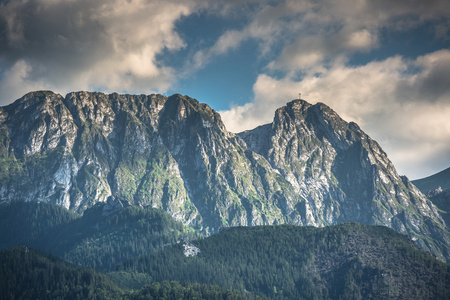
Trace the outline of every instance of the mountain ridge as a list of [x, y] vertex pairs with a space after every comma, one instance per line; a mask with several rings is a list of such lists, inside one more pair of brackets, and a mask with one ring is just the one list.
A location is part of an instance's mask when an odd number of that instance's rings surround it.
[[177, 220], [208, 234], [218, 231], [220, 227], [264, 225], [285, 223], [320, 226], [352, 221], [388, 226], [415, 239], [419, 246], [430, 251], [442, 259], [450, 258], [450, 236], [441, 217], [431, 202], [405, 177], [400, 177], [382, 149], [354, 123], [346, 123], [331, 108], [321, 103], [312, 105], [303, 100], [294, 100], [277, 110], [273, 122], [243, 133], [235, 134], [227, 131], [218, 113], [205, 104], [189, 97], [176, 94], [168, 97], [160, 95], [129, 95], [82, 92], [71, 92], [64, 97], [49, 91], [30, 93], [0, 110], [0, 194], [3, 203], [18, 200], [51, 202], [81, 213], [98, 202], [105, 202], [111, 196], [128, 201], [132, 205], [150, 206], [164, 210]]
[[[309, 225], [326, 225], [344, 222], [359, 222], [365, 224], [382, 224], [411, 235], [405, 218], [417, 223], [422, 223], [416, 216], [420, 215], [432, 218], [439, 214], [431, 202], [405, 177], [400, 177], [380, 146], [360, 129], [356, 123], [348, 123], [343, 120], [330, 108], [322, 103], [312, 105], [302, 100], [294, 100], [276, 111], [274, 122], [239, 134], [246, 141], [249, 148], [265, 157], [274, 168], [280, 171], [306, 200], [310, 207], [310, 215], [313, 220], [323, 220], [325, 224], [310, 223]], [[414, 204], [419, 211], [410, 211]], [[325, 210], [320, 210], [325, 202]], [[417, 225], [409, 224], [412, 228]], [[265, 143], [260, 141], [266, 139]]]
[[438, 189], [439, 187], [443, 190], [449, 189], [450, 187], [450, 168], [441, 171], [435, 174], [420, 179], [412, 180], [413, 184], [417, 186], [422, 192], [422, 193], [426, 194], [431, 191]]

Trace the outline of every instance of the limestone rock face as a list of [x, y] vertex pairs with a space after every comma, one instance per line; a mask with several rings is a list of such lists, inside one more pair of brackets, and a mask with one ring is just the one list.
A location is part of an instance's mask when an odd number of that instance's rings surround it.
[[285, 223], [320, 226], [346, 222], [386, 225], [412, 237], [418, 245], [443, 259], [450, 258], [450, 241], [444, 222], [433, 204], [404, 177], [400, 177], [382, 149], [354, 123], [346, 123], [331, 109], [323, 104], [312, 105], [302, 100], [296, 100], [277, 110], [272, 123], [236, 135], [227, 131], [218, 113], [194, 99], [177, 94], [168, 97], [160, 95], [128, 95], [81, 92], [70, 93], [64, 97], [49, 91], [31, 92], [7, 107], [0, 107], [0, 201], [7, 202], [19, 200], [52, 202], [81, 213], [96, 203], [113, 199], [118, 203], [126, 203], [163, 209], [176, 219], [207, 234], [218, 231], [222, 227], [243, 225], [247, 226]]
[[5, 202], [17, 200], [53, 202], [75, 211], [81, 212], [98, 202], [105, 202], [111, 196], [134, 205], [147, 205], [165, 210], [175, 218], [206, 233], [215, 231], [224, 226], [273, 224], [277, 222], [292, 222], [303, 224], [291, 204], [297, 201], [289, 183], [273, 169], [263, 157], [247, 149], [243, 141], [225, 129], [219, 114], [206, 105], [186, 96], [176, 95], [169, 97], [158, 95], [127, 95], [79, 92], [70, 93], [64, 97], [49, 91], [42, 91], [28, 94], [0, 111], [2, 172], [0, 180], [0, 198]]
[[[357, 124], [344, 122], [331, 108], [321, 103], [312, 105], [302, 100], [294, 100], [276, 111], [274, 122], [239, 134], [250, 149], [266, 158], [270, 165], [289, 181], [296, 193], [306, 200], [302, 211], [308, 225], [321, 226], [347, 222], [355, 222], [388, 226], [411, 237], [423, 248], [449, 257], [449, 236], [445, 229], [445, 225], [436, 208], [406, 177], [399, 176], [386, 154], [379, 145], [361, 130]], [[434, 239], [434, 243], [429, 243], [430, 239]]]

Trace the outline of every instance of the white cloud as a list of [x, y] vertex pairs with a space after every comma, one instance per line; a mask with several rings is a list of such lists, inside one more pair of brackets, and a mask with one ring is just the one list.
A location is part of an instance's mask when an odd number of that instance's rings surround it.
[[39, 82], [33, 81], [30, 82], [28, 79], [29, 72], [31, 71], [31, 67], [23, 60], [19, 60], [9, 69], [3, 73], [4, 79], [0, 81], [0, 100], [0, 104], [6, 105], [10, 103], [12, 99], [16, 99], [18, 95], [23, 95], [31, 90], [36, 90], [43, 89], [43, 86]]
[[236, 106], [225, 112], [221, 112], [223, 120], [229, 130], [237, 132], [253, 128], [264, 123], [271, 122], [275, 109], [296, 98], [300, 91], [303, 98], [312, 103], [321, 102], [326, 103], [347, 121], [356, 121], [373, 139], [378, 140], [400, 172], [414, 178], [425, 175], [432, 170], [447, 168], [450, 161], [450, 124], [447, 119], [450, 114], [450, 89], [442, 87], [450, 85], [450, 50], [442, 50], [419, 57], [411, 62], [398, 56], [356, 67], [347, 66], [343, 61], [337, 61], [328, 68], [323, 68], [320, 75], [312, 71], [299, 80], [288, 77], [277, 79], [267, 75], [260, 75], [254, 85], [255, 101], [240, 107]]
[[[450, 160], [450, 147], [446, 142], [450, 137], [448, 118], [450, 106], [450, 56], [448, 50], [437, 51], [410, 61], [398, 56], [359, 66], [348, 65], [348, 58], [358, 52], [368, 52], [383, 45], [381, 32], [405, 32], [429, 22], [434, 22], [435, 38], [445, 39], [448, 34], [448, 16], [450, 12], [450, 4], [446, 1], [437, 0], [431, 1], [371, 1], [332, 0], [326, 1], [283, 1], [271, 6], [264, 6], [242, 32], [248, 32], [252, 26], [267, 34], [245, 36], [260, 40], [261, 47], [268, 49], [273, 38], [283, 45], [272, 61], [268, 63], [266, 71], [279, 74], [272, 76], [268, 73], [259, 75], [253, 87], [254, 101], [241, 106], [234, 106], [222, 113], [224, 122], [229, 130], [239, 132], [271, 121], [275, 109], [296, 98], [299, 92], [310, 102], [322, 101], [329, 105], [348, 121], [355, 121], [384, 147], [400, 172], [414, 178], [448, 167]], [[271, 39], [266, 38], [270, 32]]]
[[[194, 65], [198, 68], [202, 68], [216, 56], [226, 54], [238, 48], [244, 42], [250, 39], [258, 41], [260, 46], [260, 56], [269, 54], [279, 56], [269, 63], [268, 67], [273, 70], [293, 71], [311, 67], [326, 60], [332, 60], [339, 56], [368, 51], [380, 46], [380, 32], [385, 29], [392, 31], [402, 31], [410, 29], [431, 20], [436, 21], [435, 34], [440, 37], [447, 35], [448, 25], [447, 17], [450, 13], [450, 6], [447, 1], [438, 0], [418, 1], [400, 0], [396, 1], [384, 0], [377, 1], [365, 0], [360, 1], [348, 0], [326, 0], [320, 1], [308, 0], [304, 1], [287, 0], [274, 2], [268, 1], [257, 1], [252, 5], [253, 10], [248, 16], [248, 23], [240, 29], [235, 29], [224, 32], [209, 49], [200, 49], [196, 56]], [[237, 10], [242, 9], [243, 5], [237, 5], [240, 1], [231, 2], [224, 5], [228, 14], [232, 14]], [[245, 4], [252, 1], [243, 1]]]
[[377, 36], [366, 29], [361, 29], [363, 30], [356, 31], [350, 34], [347, 39], [347, 47], [350, 49], [367, 50], [375, 47], [378, 43], [378, 38]]
[[[448, 39], [450, 6], [447, 0], [414, 1], [408, 0], [324, 0], [286, 1], [237, 0], [229, 1], [185, 0], [150, 1], [146, 0], [40, 0], [26, 1], [12, 0], [0, 3], [0, 104], [5, 104], [33, 89], [51, 89], [62, 94], [80, 89], [139, 93], [166, 92], [176, 80], [199, 70], [219, 56], [235, 51], [248, 40], [257, 41], [260, 51], [254, 54], [264, 62], [266, 74], [260, 74], [253, 86], [254, 101], [245, 105], [235, 106], [222, 114], [227, 126], [232, 131], [248, 129], [272, 120], [274, 110], [294, 98], [301, 92], [307, 100], [326, 102], [347, 120], [354, 120], [384, 145], [394, 162], [400, 162], [400, 172], [413, 174], [405, 163], [407, 157], [418, 158], [417, 149], [427, 153], [421, 162], [433, 162], [429, 157], [450, 153], [442, 141], [449, 138], [447, 123], [450, 79], [450, 51], [443, 50], [408, 61], [399, 56], [359, 66], [348, 66], [348, 57], [359, 52], [368, 52], [383, 45], [382, 31], [407, 31], [428, 22], [433, 24], [435, 38]], [[202, 49], [190, 49], [184, 70], [175, 70], [162, 64], [157, 57], [164, 51], [177, 51], [189, 45], [176, 33], [175, 23], [186, 16], [205, 11], [240, 21], [218, 36], [214, 44]]]
[[164, 50], [177, 51], [186, 45], [175, 31], [175, 22], [183, 16], [189, 15], [201, 7], [200, 1], [193, 0], [187, 1], [106, 0], [93, 1], [87, 0], [69, 1], [47, 0], [34, 1], [11, 1], [0, 4], [0, 31], [5, 32], [0, 37], [0, 61], [4, 70], [0, 74], [1, 85], [6, 88], [0, 90], [0, 97], [20, 97], [23, 89], [17, 89], [18, 83], [5, 84], [13, 79], [7, 77], [16, 70], [19, 60], [27, 65], [27, 81], [31, 86], [36, 85], [45, 88], [56, 88], [60, 92], [84, 89], [100, 89], [104, 91], [163, 92], [174, 82], [174, 70], [157, 63], [156, 56]]

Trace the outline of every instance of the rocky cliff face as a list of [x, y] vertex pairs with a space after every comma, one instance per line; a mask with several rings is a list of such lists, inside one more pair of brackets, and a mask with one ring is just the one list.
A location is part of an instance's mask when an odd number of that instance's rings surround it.
[[[320, 226], [346, 222], [354, 222], [385, 225], [410, 236], [421, 248], [432, 249], [436, 254], [441, 251], [434, 248], [442, 248], [444, 256], [448, 257], [450, 240], [443, 221], [434, 205], [405, 177], [399, 176], [382, 148], [360, 129], [357, 124], [344, 122], [334, 111], [324, 104], [320, 103], [312, 105], [302, 100], [294, 100], [276, 111], [274, 122], [239, 134], [247, 144], [249, 148], [267, 159], [271, 166], [287, 179], [297, 193], [306, 200], [302, 211], [308, 225]], [[433, 238], [437, 244], [429, 243]]]
[[0, 196], [3, 202], [19, 199], [52, 202], [80, 212], [98, 202], [104, 202], [112, 195], [136, 205], [148, 205], [165, 210], [176, 219], [207, 232], [218, 230], [222, 226], [272, 224], [277, 222], [300, 221], [291, 204], [297, 200], [288, 182], [273, 169], [264, 158], [248, 149], [242, 140], [226, 130], [218, 114], [208, 106], [188, 97], [177, 95], [166, 97], [160, 95], [140, 96], [80, 92], [67, 94], [66, 98], [48, 91], [29, 94], [1, 110], [2, 166]]
[[368, 224], [382, 224], [409, 235], [422, 247], [441, 257], [450, 257], [450, 240], [444, 224], [435, 207], [405, 178], [401, 178], [381, 148], [354, 123], [347, 123], [328, 107], [322, 104], [311, 105], [304, 101], [296, 100], [277, 110], [273, 123], [237, 135], [227, 132], [218, 114], [208, 106], [186, 96], [128, 95], [77, 92], [62, 96], [46, 91], [31, 93], [0, 110], [0, 198], [3, 202], [19, 200], [52, 202], [80, 212], [98, 202], [104, 202], [111, 196], [134, 205], [150, 206], [163, 209], [175, 218], [206, 233], [217, 231], [221, 226], [253, 225], [287, 223], [320, 226], [352, 221]]

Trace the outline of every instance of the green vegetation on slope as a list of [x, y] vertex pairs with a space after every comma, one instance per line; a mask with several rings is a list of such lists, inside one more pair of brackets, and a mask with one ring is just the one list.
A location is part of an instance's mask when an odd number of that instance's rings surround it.
[[23, 247], [16, 247], [0, 252], [0, 300], [7, 299], [47, 299], [51, 300], [66, 299], [123, 299], [128, 300], [155, 299], [229, 299], [250, 299], [240, 293], [232, 290], [227, 290], [215, 285], [209, 285], [194, 283], [181, 284], [177, 282], [168, 282], [154, 283], [138, 291], [126, 291], [122, 290], [112, 283], [106, 276], [97, 273], [93, 270], [68, 264], [60, 259], [31, 248]]
[[450, 188], [440, 192], [429, 195], [429, 199], [432, 201], [435, 206], [439, 208], [439, 212], [445, 222], [447, 226], [447, 229], [450, 230]]
[[176, 300], [181, 299], [196, 299], [200, 300], [203, 299], [207, 300], [216, 299], [242, 300], [247, 299], [263, 299], [260, 297], [254, 297], [250, 295], [246, 295], [234, 290], [229, 290], [222, 288], [217, 285], [211, 285], [187, 282], [182, 285], [178, 282], [174, 281], [168, 282], [167, 280], [160, 283], [154, 283], [149, 285], [131, 296], [131, 300], [140, 300], [163, 299], [172, 299]]
[[[105, 283], [91, 270], [69, 267], [85, 275], [62, 275], [61, 284], [53, 276], [65, 272], [45, 262], [42, 267], [37, 263], [30, 263], [26, 267], [14, 262], [14, 256], [22, 257], [26, 251], [22, 249], [11, 257], [2, 252], [0, 256], [5, 267], [0, 270], [2, 278], [12, 272], [11, 278], [17, 281], [6, 289], [9, 295], [26, 295], [17, 292], [31, 289], [30, 295], [40, 294], [39, 298], [46, 299], [62, 297], [77, 298], [88, 298], [92, 295], [107, 295], [102, 298], [149, 299], [165, 297], [172, 300], [181, 297], [190, 299], [195, 295], [200, 299], [241, 299], [250, 295], [280, 299], [444, 299], [450, 298], [450, 266], [437, 261], [429, 253], [419, 250], [415, 244], [405, 236], [385, 227], [362, 225], [351, 223], [322, 228], [294, 226], [290, 225], [228, 228], [218, 234], [192, 242], [202, 251], [195, 257], [186, 257], [183, 252], [184, 244], [175, 242], [186, 235], [193, 239], [196, 235], [171, 218], [168, 214], [156, 209], [148, 208], [111, 206], [105, 210], [105, 204], [98, 204], [80, 216], [53, 204], [17, 202], [0, 206], [0, 232], [2, 248], [21, 244], [39, 248], [77, 264], [102, 269], [115, 284]], [[47, 286], [46, 290], [34, 286], [33, 276], [43, 277], [37, 284]], [[22, 275], [8, 269], [13, 266], [24, 269]], [[235, 297], [231, 290], [242, 292]], [[52, 257], [49, 261], [60, 261]], [[84, 276], [91, 279], [83, 281]]]
[[73, 263], [100, 269], [110, 268], [116, 264], [134, 257], [160, 250], [177, 242], [183, 236], [198, 237], [195, 233], [188, 229], [161, 210], [150, 208], [142, 208], [134, 206], [127, 207], [107, 216], [102, 215], [105, 204], [98, 204], [85, 212], [83, 217], [70, 212], [62, 207], [46, 203], [26, 202], [13, 202], [15, 203], [0, 205], [0, 234], [2, 238], [0, 242], [0, 249], [20, 245], [35, 247], [61, 257]]
[[67, 263], [58, 258], [50, 256], [39, 251], [25, 247], [17, 247], [0, 252], [0, 291], [0, 299], [50, 299], [54, 300], [59, 299], [122, 299], [123, 292], [103, 275], [97, 274], [93, 270], [74, 266]]
[[196, 257], [185, 257], [183, 253], [183, 244], [178, 244], [163, 251], [126, 262], [117, 270], [144, 273], [155, 282], [175, 280], [180, 282], [191, 281], [209, 284], [217, 284], [225, 288], [231, 288], [257, 295], [278, 299], [441, 299], [450, 298], [450, 266], [436, 260], [428, 253], [421, 251], [405, 236], [385, 227], [361, 225], [352, 223], [321, 228], [289, 226], [241, 227], [231, 228], [205, 239], [193, 242], [201, 251]]
[[0, 204], [0, 249], [5, 249], [12, 246], [25, 245], [40, 247], [44, 246], [43, 236], [52, 236], [54, 231], [63, 226], [74, 221], [80, 217], [79, 215], [64, 208], [65, 207], [45, 203], [31, 202], [12, 202], [11, 204]]
[[421, 192], [426, 194], [428, 192], [436, 189], [440, 187], [444, 190], [450, 188], [450, 168], [448, 168], [436, 174], [435, 174], [425, 178], [419, 179], [412, 181], [412, 182]]

